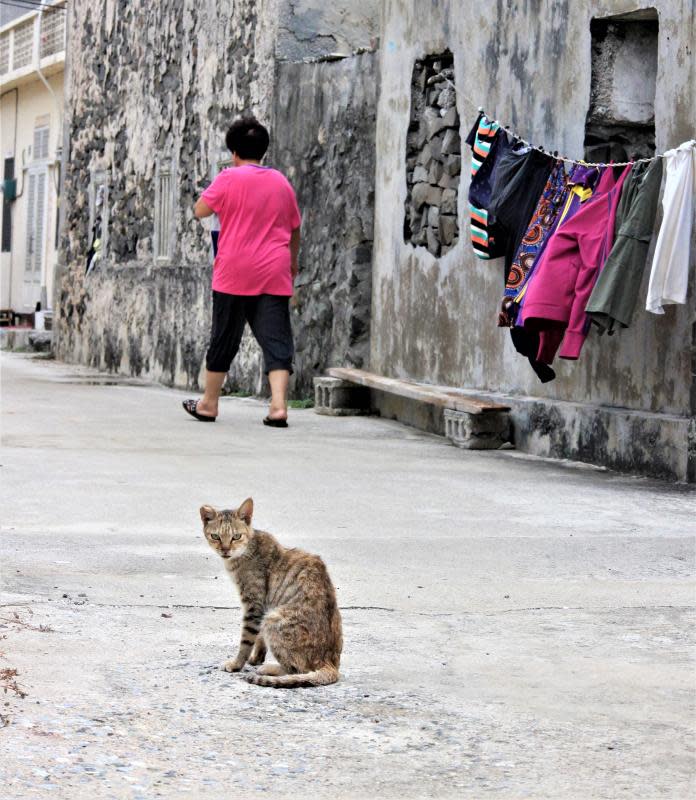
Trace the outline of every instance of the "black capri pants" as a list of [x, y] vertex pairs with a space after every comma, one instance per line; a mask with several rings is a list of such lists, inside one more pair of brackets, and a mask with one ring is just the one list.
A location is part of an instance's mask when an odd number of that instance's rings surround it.
[[265, 373], [275, 370], [288, 370], [291, 374], [294, 349], [289, 310], [289, 297], [264, 294], [256, 296], [242, 296], [213, 291], [213, 308], [211, 338], [206, 357], [206, 368], [212, 372], [227, 372], [238, 351], [246, 322], [250, 325], [251, 330], [263, 353]]

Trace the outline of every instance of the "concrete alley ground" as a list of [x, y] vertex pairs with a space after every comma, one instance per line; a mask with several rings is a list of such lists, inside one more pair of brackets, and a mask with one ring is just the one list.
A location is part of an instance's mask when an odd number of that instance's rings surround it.
[[[0, 648], [6, 685], [15, 668], [17, 687], [0, 696], [3, 800], [135, 798], [400, 798], [688, 798], [696, 790], [694, 752], [694, 545], [695, 491], [582, 467], [540, 462], [512, 452], [464, 453], [442, 440], [378, 418], [330, 418], [295, 410], [288, 431], [263, 428], [264, 404], [226, 397], [216, 425], [202, 425], [183, 414], [180, 392], [23, 355], [2, 354], [2, 594]], [[256, 502], [255, 525], [325, 558], [337, 588], [346, 638], [340, 684], [286, 692], [256, 687], [218, 669], [237, 645], [240, 617], [238, 595], [200, 533], [199, 505], [234, 506], [250, 494]]]

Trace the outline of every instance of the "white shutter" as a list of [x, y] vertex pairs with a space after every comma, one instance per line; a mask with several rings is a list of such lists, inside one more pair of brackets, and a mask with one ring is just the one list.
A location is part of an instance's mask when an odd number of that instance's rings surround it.
[[33, 149], [33, 156], [34, 160], [40, 160], [48, 158], [49, 142], [49, 128], [45, 126], [34, 128]]
[[46, 205], [47, 173], [45, 170], [40, 172], [28, 172], [27, 203], [26, 248], [25, 257], [25, 279], [32, 281], [40, 280], [42, 266], [46, 217]]
[[34, 270], [37, 276], [40, 276], [41, 272], [43, 254], [46, 210], [46, 188], [47, 176], [46, 172], [41, 172], [37, 177], [36, 218], [36, 228], [34, 250]]
[[34, 238], [35, 234], [35, 213], [36, 191], [36, 181], [37, 175], [33, 173], [29, 173], [28, 177], [27, 208], [26, 240], [25, 259], [25, 273], [31, 273], [33, 266]]

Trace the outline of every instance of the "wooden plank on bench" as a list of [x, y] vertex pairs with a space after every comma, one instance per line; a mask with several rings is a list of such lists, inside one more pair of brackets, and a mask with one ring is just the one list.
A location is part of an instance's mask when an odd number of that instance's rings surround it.
[[406, 398], [472, 414], [480, 414], [488, 412], [502, 412], [509, 411], [511, 407], [491, 401], [485, 398], [461, 394], [454, 391], [450, 392], [431, 386], [410, 381], [385, 377], [356, 368], [329, 368], [326, 373], [332, 377], [337, 378], [369, 388], [397, 395]]

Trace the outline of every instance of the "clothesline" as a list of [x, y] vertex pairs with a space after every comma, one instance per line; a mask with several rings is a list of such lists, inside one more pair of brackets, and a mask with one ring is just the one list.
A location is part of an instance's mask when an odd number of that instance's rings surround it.
[[[661, 196], [663, 213], [653, 253], [645, 307], [650, 313], [664, 313], [664, 305], [685, 304], [689, 285], [690, 245], [693, 220], [693, 182], [696, 171], [696, 141], [690, 140], [663, 155], [624, 164], [618, 177], [611, 168], [599, 170], [583, 161], [573, 161], [578, 167], [569, 172], [561, 157], [550, 158], [542, 148], [518, 149], [500, 126], [481, 112], [465, 141], [471, 148], [471, 179], [467, 196], [470, 213], [470, 240], [476, 256], [490, 260], [504, 256], [507, 277], [498, 316], [498, 326], [509, 328], [514, 350], [526, 357], [542, 383], [555, 379], [554, 357], [576, 360], [593, 325], [609, 334], [631, 326], [648, 257]], [[452, 111], [453, 91], [446, 87], [436, 102]]]
[[[504, 125], [498, 120], [487, 115], [483, 107], [478, 105], [479, 113], [484, 114], [488, 120], [497, 124], [501, 129], [505, 131], [516, 140], [529, 147], [558, 160], [587, 167], [605, 167], [608, 165], [604, 162], [590, 162], [580, 159], [575, 159], [564, 156], [557, 151], [550, 151], [540, 146], [536, 146], [519, 135], [509, 126]], [[625, 162], [616, 162], [612, 161], [611, 165], [616, 167], [625, 166], [630, 164], [647, 163], [663, 158], [667, 155], [663, 153], [650, 157], [635, 159]], [[456, 94], [457, 94], [470, 105], [475, 106], [475, 102], [467, 96], [449, 79], [444, 77], [444, 81], [450, 85]]]

